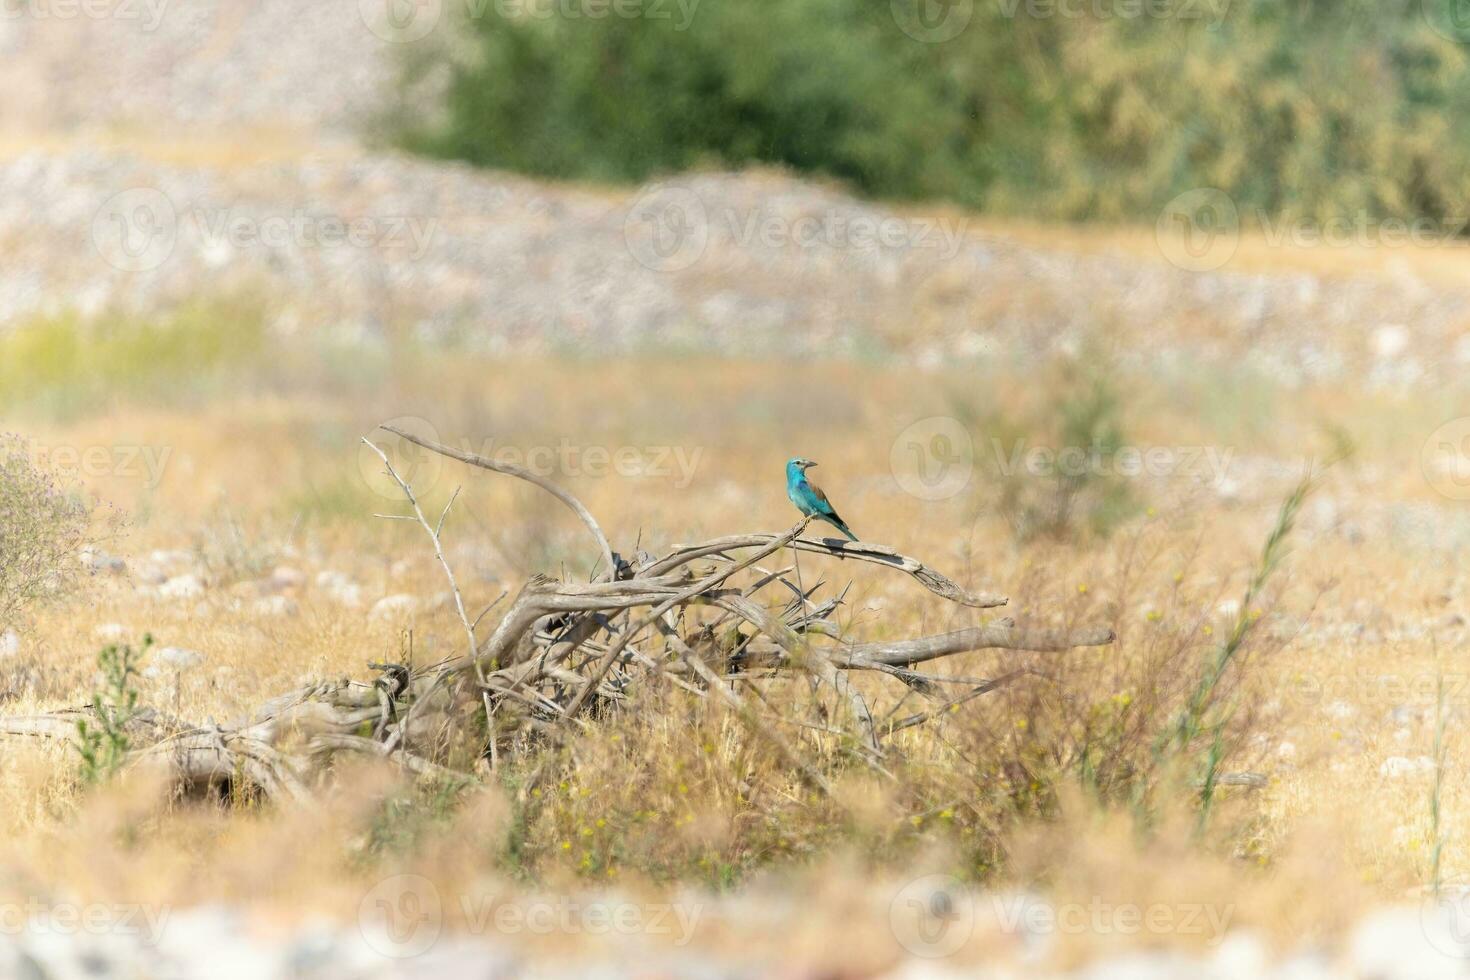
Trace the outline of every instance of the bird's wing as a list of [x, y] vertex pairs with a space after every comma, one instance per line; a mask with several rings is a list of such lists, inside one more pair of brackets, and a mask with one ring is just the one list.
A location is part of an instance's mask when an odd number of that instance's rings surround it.
[[814, 483], [808, 480], [808, 485], [817, 503], [817, 509], [824, 514], [832, 516], [836, 516], [836, 512], [823, 490]]

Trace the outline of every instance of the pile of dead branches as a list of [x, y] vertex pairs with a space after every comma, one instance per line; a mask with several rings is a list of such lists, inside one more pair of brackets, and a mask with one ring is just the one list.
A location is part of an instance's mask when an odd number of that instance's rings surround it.
[[[743, 695], [742, 682], [775, 675], [804, 676], [846, 706], [837, 719], [796, 723], [838, 732], [869, 762], [880, 766], [887, 738], [1010, 682], [1023, 670], [988, 679], [940, 676], [915, 669], [922, 663], [975, 650], [1057, 651], [1112, 643], [1111, 629], [1019, 629], [1011, 620], [899, 641], [861, 643], [847, 639], [832, 617], [843, 595], [819, 603], [801, 584], [799, 553], [870, 563], [910, 576], [943, 600], [979, 610], [1003, 606], [1005, 596], [971, 592], [914, 559], [874, 544], [805, 537], [806, 519], [782, 534], [752, 533], [676, 547], [665, 555], [618, 555], [589, 511], [566, 491], [533, 473], [388, 428], [402, 439], [466, 464], [527, 480], [552, 493], [575, 512], [599, 548], [601, 574], [586, 584], [533, 576], [489, 630], [471, 620], [440, 538], [454, 496], [435, 523], [425, 515], [411, 486], [395, 471], [387, 455], [367, 439], [403, 492], [411, 514], [394, 516], [421, 524], [447, 577], [464, 634], [464, 654], [429, 667], [374, 663], [375, 681], [327, 681], [279, 696], [241, 724], [202, 725], [145, 709], [129, 722], [130, 765], [158, 767], [184, 791], [250, 790], [276, 798], [309, 801], [333, 757], [346, 752], [374, 754], [418, 773], [471, 774], [538, 738], [557, 739], [598, 712], [617, 711], [641, 683], [671, 684], [694, 697], [724, 701], [760, 738], [767, 739], [812, 788], [827, 790], [827, 779], [796, 752], [763, 702]], [[928, 710], [878, 723], [852, 679], [859, 670], [885, 675], [927, 699]], [[95, 710], [91, 706], [29, 718], [0, 719], [0, 736], [71, 739]], [[793, 565], [767, 568], [766, 561], [789, 551]]]

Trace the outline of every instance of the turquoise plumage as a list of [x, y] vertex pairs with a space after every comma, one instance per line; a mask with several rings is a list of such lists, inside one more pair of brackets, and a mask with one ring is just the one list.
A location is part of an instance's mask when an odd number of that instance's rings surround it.
[[786, 468], [787, 494], [791, 501], [803, 515], [823, 520], [837, 528], [852, 541], [858, 541], [857, 537], [838, 514], [824, 492], [806, 477], [806, 470], [818, 464], [813, 461], [799, 457], [787, 461]]

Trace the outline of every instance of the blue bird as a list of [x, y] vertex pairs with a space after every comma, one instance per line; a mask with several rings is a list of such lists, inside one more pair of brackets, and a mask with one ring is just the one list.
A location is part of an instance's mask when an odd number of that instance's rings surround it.
[[828, 522], [838, 529], [852, 541], [858, 541], [857, 537], [837, 513], [824, 492], [806, 478], [806, 470], [819, 464], [797, 456], [786, 463], [787, 494], [790, 500], [802, 514]]

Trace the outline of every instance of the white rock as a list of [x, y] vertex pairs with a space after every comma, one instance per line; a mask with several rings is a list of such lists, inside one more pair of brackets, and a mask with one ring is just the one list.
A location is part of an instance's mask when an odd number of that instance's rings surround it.
[[175, 550], [153, 550], [149, 556], [149, 561], [158, 566], [169, 569], [176, 569], [189, 567], [194, 564], [194, 557], [189, 551]]
[[1464, 958], [1470, 950], [1458, 935], [1446, 913], [1430, 900], [1421, 909], [1401, 908], [1381, 910], [1370, 914], [1355, 930], [1348, 944], [1352, 975], [1379, 980], [1436, 980], [1463, 977]]
[[255, 615], [271, 617], [294, 616], [299, 612], [299, 606], [294, 600], [286, 596], [278, 595], [257, 599], [252, 606], [252, 610]]
[[304, 585], [306, 581], [306, 577], [304, 573], [293, 567], [283, 565], [274, 569], [270, 577], [270, 583], [272, 587], [279, 589], [298, 588]]
[[167, 581], [169, 575], [160, 567], [151, 563], [146, 563], [137, 567], [134, 571], [134, 578], [144, 585], [157, 586]]
[[1213, 973], [1221, 977], [1261, 977], [1268, 973], [1269, 950], [1261, 937], [1251, 932], [1232, 932], [1222, 938], [1218, 936], [1206, 936], [1207, 940], [1213, 940], [1218, 942], [1213, 959]]
[[207, 974], [219, 980], [230, 980], [283, 975], [282, 951], [277, 944], [261, 942], [251, 936], [243, 917], [238, 912], [220, 907], [207, 907], [178, 910], [168, 917], [167, 926], [157, 938], [157, 950], [167, 961], [183, 965], [183, 974]]
[[152, 655], [155, 662], [176, 671], [181, 671], [191, 669], [200, 665], [204, 662], [204, 656], [199, 652], [185, 648], [168, 646], [157, 649]]
[[121, 624], [115, 623], [104, 623], [94, 627], [93, 634], [94, 638], [110, 643], [121, 642], [130, 634], [128, 628]]
[[1260, 975], [1268, 976], [1273, 980], [1336, 980], [1341, 974], [1326, 957], [1318, 953], [1297, 953], [1280, 962], [1272, 973]]
[[20, 646], [20, 637], [14, 630], [6, 630], [0, 637], [0, 660], [16, 656], [19, 652]]
[[382, 598], [375, 603], [370, 612], [370, 616], [375, 619], [390, 620], [401, 620], [411, 618], [419, 609], [420, 603], [417, 597], [409, 594], [396, 594]]
[[1204, 972], [1198, 964], [1192, 963], [1179, 956], [1163, 952], [1134, 952], [1128, 954], [1100, 959], [1075, 976], [1083, 977], [1089, 980], [1178, 980], [1183, 977], [1201, 976]]
[[136, 939], [119, 931], [115, 932], [70, 929], [59, 926], [60, 919], [53, 919], [48, 910], [37, 914], [20, 929], [18, 945], [22, 967], [19, 971], [4, 973], [6, 977], [104, 978], [123, 977], [134, 974], [133, 967], [142, 960]]
[[122, 559], [111, 555], [99, 548], [93, 547], [87, 547], [80, 552], [80, 561], [85, 568], [93, 574], [101, 573], [120, 574], [126, 571], [126, 562]]
[[1383, 361], [1395, 358], [1407, 348], [1411, 338], [1409, 332], [1404, 326], [1397, 324], [1386, 324], [1377, 328], [1372, 334], [1372, 345], [1375, 356]]
[[357, 607], [363, 604], [362, 588], [340, 572], [328, 570], [319, 573], [316, 577], [316, 584], [326, 592], [330, 598], [343, 605]]
[[1386, 759], [1379, 768], [1380, 775], [1391, 777], [1398, 777], [1412, 774], [1432, 771], [1435, 767], [1434, 760], [1427, 756], [1420, 756], [1413, 758], [1394, 756]]
[[183, 574], [171, 578], [159, 588], [159, 595], [165, 598], [196, 598], [203, 595], [205, 590], [204, 584], [198, 576], [193, 574]]

